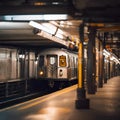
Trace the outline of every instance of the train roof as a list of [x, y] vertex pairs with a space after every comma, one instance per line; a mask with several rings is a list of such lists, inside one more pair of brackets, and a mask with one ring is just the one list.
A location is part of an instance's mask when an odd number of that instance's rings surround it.
[[55, 54], [55, 53], [59, 54], [57, 53], [61, 53], [61, 52], [65, 54], [65, 53], [68, 54], [76, 54], [77, 56], [77, 52], [72, 51], [62, 48], [48, 48], [43, 50], [39, 53], [42, 54], [48, 54], [48, 52], [51, 53]]

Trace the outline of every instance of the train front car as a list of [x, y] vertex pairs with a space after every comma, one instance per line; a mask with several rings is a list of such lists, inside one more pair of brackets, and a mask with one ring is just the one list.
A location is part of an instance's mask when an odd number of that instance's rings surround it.
[[40, 80], [47, 81], [48, 85], [51, 87], [53, 87], [55, 85], [61, 87], [63, 87], [66, 83], [67, 85], [68, 81], [72, 79], [77, 77], [77, 73], [74, 71], [77, 71], [77, 66], [76, 64], [78, 63], [70, 63], [72, 62], [76, 62], [77, 57], [78, 56], [72, 53], [69, 53], [68, 51], [64, 49], [54, 48], [50, 48], [48, 49], [47, 49], [41, 52], [40, 53], [38, 56], [38, 70], [37, 68], [38, 72], [38, 77]]

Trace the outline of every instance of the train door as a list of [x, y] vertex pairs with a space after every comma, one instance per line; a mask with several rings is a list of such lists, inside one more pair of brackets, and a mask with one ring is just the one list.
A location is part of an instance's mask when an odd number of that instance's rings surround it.
[[58, 60], [57, 55], [47, 55], [47, 77], [50, 78], [57, 78], [57, 66], [58, 66], [57, 62]]

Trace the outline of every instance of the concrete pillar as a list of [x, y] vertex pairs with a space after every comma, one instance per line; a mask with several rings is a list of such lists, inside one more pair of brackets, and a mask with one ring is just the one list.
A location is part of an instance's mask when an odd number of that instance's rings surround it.
[[[103, 67], [104, 65], [103, 71], [103, 75], [104, 83], [107, 83], [107, 58], [106, 60], [105, 56], [103, 56], [103, 65], [104, 63]], [[103, 43], [103, 49], [105, 49], [107, 37], [107, 33], [105, 32], [103, 36], [103, 40], [104, 38]]]
[[104, 68], [104, 61], [103, 57], [104, 59], [103, 54], [103, 49], [102, 42], [100, 42], [100, 52], [99, 57], [100, 55], [99, 60], [99, 72], [100, 70], [99, 75], [99, 82], [98, 87], [103, 87], [103, 76], [104, 72], [103, 74]]
[[107, 83], [107, 60], [104, 56], [104, 83]]
[[107, 68], [107, 80], [110, 79], [110, 59], [108, 57]]
[[87, 83], [88, 93], [91, 94], [95, 94], [96, 90], [96, 56], [95, 47], [95, 43], [96, 29], [93, 27], [89, 27], [89, 32], [88, 39], [89, 37], [88, 46], [88, 54], [86, 55], [88, 55], [87, 70]]

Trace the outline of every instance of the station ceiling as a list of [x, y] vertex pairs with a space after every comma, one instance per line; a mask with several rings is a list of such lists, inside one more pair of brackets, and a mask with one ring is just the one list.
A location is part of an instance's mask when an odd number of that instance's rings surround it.
[[3, 45], [23, 46], [34, 47], [53, 47], [51, 46], [63, 47], [63, 45], [59, 43], [55, 42], [52, 41], [47, 38], [40, 36], [36, 35], [34, 31], [34, 28], [29, 25], [30, 20], [16, 20], [12, 19], [8, 20], [5, 20], [5, 15], [28, 15], [32, 14], [36, 15], [43, 14], [67, 14], [68, 18], [65, 20], [35, 20], [39, 23], [53, 23], [67, 35], [65, 36], [69, 36], [74, 39], [79, 39], [79, 27], [81, 23], [81, 21], [84, 21], [86, 26], [93, 26], [97, 28], [97, 29], [100, 33], [101, 34], [105, 33], [108, 39], [106, 39], [105, 44], [111, 47], [111, 48], [116, 55], [120, 58], [120, 0], [83, 0], [32, 0], [1, 0], [0, 3], [0, 44]]

